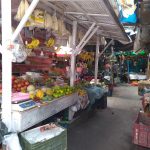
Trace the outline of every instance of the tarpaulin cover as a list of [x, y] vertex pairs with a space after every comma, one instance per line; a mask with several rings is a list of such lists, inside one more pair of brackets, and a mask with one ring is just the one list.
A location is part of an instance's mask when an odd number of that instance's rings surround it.
[[120, 22], [123, 23], [133, 23], [133, 24], [137, 22], [137, 17], [136, 13], [133, 14], [128, 16], [127, 18], [123, 16], [123, 14], [121, 10], [120, 12]]
[[91, 107], [94, 103], [95, 105], [96, 100], [98, 100], [102, 98], [103, 96], [107, 91], [104, 89], [100, 87], [94, 86], [90, 86], [92, 87], [86, 87], [85, 89], [87, 92], [90, 103], [90, 105]]
[[137, 21], [137, 15], [136, 13], [137, 5], [136, 5], [134, 0], [117, 0], [118, 4], [119, 12], [119, 19], [121, 23], [136, 23]]

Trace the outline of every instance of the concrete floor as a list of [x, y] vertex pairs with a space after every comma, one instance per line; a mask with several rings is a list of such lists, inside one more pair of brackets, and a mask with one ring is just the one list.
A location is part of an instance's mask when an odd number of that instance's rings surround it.
[[98, 111], [92, 114], [91, 116], [85, 117], [85, 115], [82, 117], [71, 126], [68, 133], [68, 150], [148, 150], [148, 149], [141, 147], [132, 144], [132, 126], [135, 119], [141, 107], [141, 103], [140, 98], [137, 94], [138, 90], [137, 91], [137, 87], [132, 87], [125, 85], [115, 87], [113, 97], [108, 98], [108, 107], [107, 109]]

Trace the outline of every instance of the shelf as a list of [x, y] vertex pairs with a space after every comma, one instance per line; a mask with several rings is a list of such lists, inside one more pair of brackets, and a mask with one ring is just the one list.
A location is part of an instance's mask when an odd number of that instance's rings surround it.
[[24, 64], [13, 64], [13, 72], [25, 73], [29, 71], [39, 71], [37, 70], [42, 71], [49, 71], [50, 67], [51, 66], [45, 65], [38, 65]]
[[32, 63], [41, 64], [50, 65], [52, 63], [52, 59], [47, 57], [35, 56], [30, 56], [28, 57], [27, 57], [26, 61], [29, 61], [30, 63], [34, 62]]

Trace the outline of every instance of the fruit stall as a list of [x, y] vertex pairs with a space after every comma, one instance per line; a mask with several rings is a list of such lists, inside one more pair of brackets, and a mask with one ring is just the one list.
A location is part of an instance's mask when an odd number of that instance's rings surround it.
[[[32, 1], [22, 0], [17, 9], [17, 11], [14, 15], [15, 23], [18, 25], [12, 35], [11, 8], [11, 1], [2, 0], [2, 45], [0, 50], [2, 54], [2, 98], [2, 119], [8, 128], [9, 131], [21, 132], [69, 107], [70, 119], [72, 118], [72, 114], [78, 110], [87, 108], [90, 102], [88, 90], [89, 92], [94, 87], [76, 84], [76, 82], [79, 82], [76, 72], [80, 73], [81, 69], [79, 66], [76, 66], [76, 57], [80, 54], [79, 58], [89, 63], [95, 65], [94, 85], [98, 85], [98, 68], [99, 58], [112, 43], [113, 39], [119, 40], [128, 42], [128, 38], [123, 32], [123, 30], [116, 18], [115, 14], [109, 13], [112, 9], [110, 4], [106, 1], [102, 2], [109, 12], [105, 12], [108, 19], [113, 21], [116, 28], [120, 34], [120, 37], [115, 35], [111, 37], [111, 40], [100, 54], [101, 36], [101, 32], [104, 32], [108, 29], [100, 30], [100, 25], [99, 18], [95, 19], [94, 23], [90, 18], [89, 21], [90, 23], [84, 27], [82, 23], [78, 22], [78, 18], [72, 19], [79, 11], [79, 7], [73, 7], [72, 3], [75, 3], [68, 1], [69, 8], [75, 8], [73, 14], [68, 11], [69, 17], [64, 14], [64, 11], [60, 11], [59, 5], [63, 4], [65, 6], [64, 2], [60, 2], [60, 4], [52, 4], [47, 1], [34, 0]], [[91, 53], [81, 52], [93, 36], [94, 45], [96, 45], [96, 53]], [[98, 95], [91, 103], [95, 102], [95, 99], [100, 99], [103, 95]], [[63, 63], [63, 67], [58, 67], [58, 61], [62, 65]], [[69, 63], [69, 73], [66, 71]], [[110, 33], [106, 33], [108, 38], [110, 36], [111, 30]], [[84, 70], [88, 67], [84, 64]], [[38, 4], [39, 9], [35, 9]], [[59, 57], [63, 55], [63, 60]], [[98, 92], [101, 89], [96, 88]], [[107, 24], [111, 28], [112, 25]], [[81, 34], [77, 37], [77, 33]], [[22, 10], [24, 7], [24, 13]], [[11, 76], [13, 72], [14, 76]], [[84, 15], [85, 13], [80, 14]]]

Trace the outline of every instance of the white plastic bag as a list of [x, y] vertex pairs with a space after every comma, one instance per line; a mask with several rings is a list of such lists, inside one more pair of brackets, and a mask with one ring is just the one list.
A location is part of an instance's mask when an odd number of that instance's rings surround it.
[[56, 32], [58, 32], [59, 25], [58, 24], [58, 20], [56, 16], [56, 15], [55, 13], [52, 17], [53, 25], [52, 24], [52, 29]]
[[19, 43], [14, 43], [14, 49], [12, 49], [12, 56], [13, 54], [12, 62], [16, 62], [20, 63], [26, 60], [27, 56], [26, 50], [24, 46], [25, 45], [17, 44]]
[[53, 21], [51, 15], [47, 13], [45, 15], [45, 28], [49, 30], [51, 29], [53, 25]]
[[4, 136], [3, 145], [7, 146], [6, 147], [6, 150], [22, 150], [21, 146], [20, 145], [18, 135], [15, 133], [11, 133], [13, 134], [6, 135]]
[[21, 2], [20, 2], [16, 16], [14, 18], [15, 20], [20, 21], [23, 17], [26, 11], [29, 7], [29, 4], [27, 0], [21, 0]]

